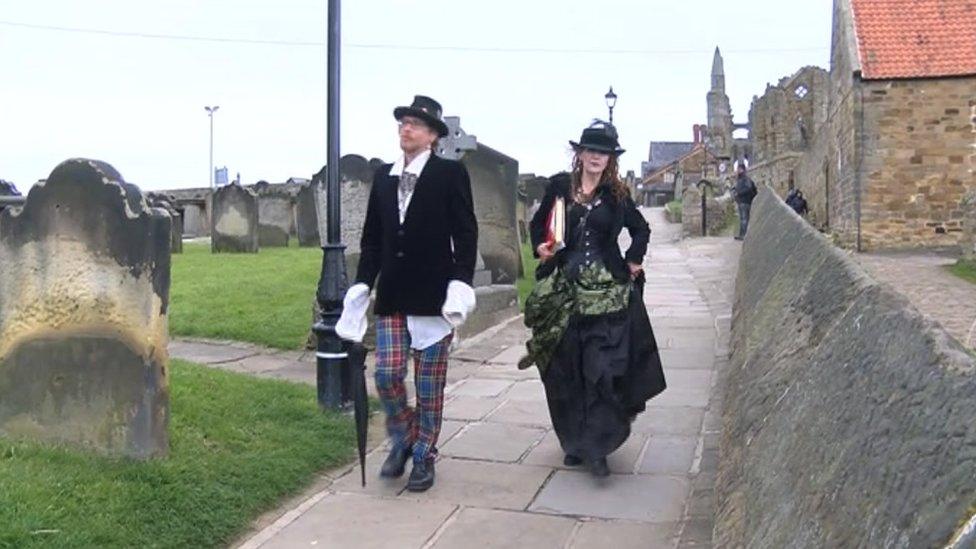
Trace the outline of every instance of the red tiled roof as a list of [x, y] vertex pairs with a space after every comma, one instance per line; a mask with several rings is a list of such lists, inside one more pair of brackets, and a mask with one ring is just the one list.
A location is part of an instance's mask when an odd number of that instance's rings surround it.
[[872, 79], [936, 77], [976, 74], [976, 0], [851, 0], [855, 31], [863, 78]]

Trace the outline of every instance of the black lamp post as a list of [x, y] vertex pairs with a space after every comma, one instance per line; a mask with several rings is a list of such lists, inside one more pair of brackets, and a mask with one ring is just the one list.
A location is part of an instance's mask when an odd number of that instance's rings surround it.
[[346, 348], [334, 329], [342, 311], [342, 300], [347, 289], [346, 267], [340, 229], [339, 157], [340, 79], [340, 0], [328, 0], [328, 25], [327, 166], [326, 174], [327, 196], [327, 242], [323, 246], [323, 259], [317, 294], [321, 317], [313, 326], [317, 341], [317, 396], [320, 407], [333, 410], [339, 409], [347, 398], [343, 381], [347, 359]]
[[605, 93], [605, 98], [609, 111], [609, 121], [612, 126], [613, 123], [613, 110], [617, 99], [617, 95], [613, 92], [612, 85], [606, 95]]

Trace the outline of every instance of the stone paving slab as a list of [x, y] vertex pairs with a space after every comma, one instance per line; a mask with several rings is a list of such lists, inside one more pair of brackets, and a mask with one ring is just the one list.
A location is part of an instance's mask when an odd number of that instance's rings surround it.
[[543, 400], [508, 400], [488, 416], [485, 421], [503, 423], [510, 423], [523, 425], [549, 427], [551, 423], [547, 404], [543, 396]]
[[545, 400], [545, 394], [543, 385], [541, 381], [532, 379], [520, 381], [513, 385], [504, 396], [507, 400], [512, 401], [526, 400], [531, 401]]
[[668, 388], [660, 395], [649, 402], [648, 407], [664, 407], [671, 406], [704, 408], [708, 404], [712, 371], [700, 369], [673, 369], [665, 372]]
[[544, 429], [497, 423], [475, 423], [469, 425], [460, 433], [441, 448], [442, 455], [500, 462], [516, 462], [533, 446], [541, 440], [545, 433]]
[[402, 492], [398, 499], [407, 500], [433, 501], [485, 508], [523, 510], [528, 506], [551, 473], [549, 469], [480, 461], [474, 461], [451, 458], [442, 458], [436, 462], [435, 468], [437, 481], [431, 489], [423, 493]]
[[[457, 509], [454, 505], [432, 502], [416, 502], [412, 505], [403, 505], [400, 501], [344, 494], [336, 494], [325, 497], [261, 547], [268, 549], [292, 549], [298, 547], [377, 549], [401, 549], [422, 547], [441, 525]], [[389, 529], [390, 524], [397, 524], [395, 534]]]
[[650, 523], [592, 520], [583, 522], [579, 528], [575, 537], [569, 546], [570, 549], [662, 549], [675, 547], [678, 539], [678, 523]]
[[563, 515], [635, 520], [645, 522], [672, 522], [681, 520], [684, 507], [684, 503], [689, 487], [689, 480], [680, 477], [639, 475], [612, 475], [603, 479], [596, 479], [586, 472], [557, 471], [528, 509], [532, 511]]
[[507, 390], [514, 382], [510, 380], [500, 380], [469, 378], [450, 388], [449, 394], [455, 395], [487, 398], [496, 397]]
[[698, 444], [698, 437], [682, 437], [663, 435], [655, 435], [650, 438], [638, 470], [639, 473], [684, 475], [690, 472]]
[[705, 412], [699, 407], [649, 407], [645, 412], [637, 417], [632, 425], [632, 432], [656, 435], [674, 435], [695, 436], [701, 431], [703, 419]]
[[432, 547], [436, 549], [506, 549], [517, 547], [536, 549], [563, 549], [576, 528], [576, 521], [572, 519], [528, 513], [520, 513], [487, 509], [463, 508], [446, 527]]
[[466, 396], [458, 396], [446, 402], [443, 415], [444, 419], [471, 421], [480, 421], [490, 412], [499, 406], [505, 401], [498, 398], [485, 398]]
[[169, 343], [168, 349], [171, 357], [207, 365], [235, 361], [256, 354], [260, 351], [246, 344], [240, 345], [191, 341], [187, 340], [174, 340]]

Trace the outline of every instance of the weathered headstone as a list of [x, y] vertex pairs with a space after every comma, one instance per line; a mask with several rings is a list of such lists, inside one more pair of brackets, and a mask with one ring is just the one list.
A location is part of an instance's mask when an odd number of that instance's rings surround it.
[[147, 193], [147, 201], [150, 206], [164, 210], [171, 216], [171, 253], [182, 253], [183, 219], [180, 213], [166, 196], [156, 193]]
[[[340, 230], [342, 242], [345, 246], [345, 255], [347, 262], [347, 277], [352, 281], [355, 277], [355, 270], [360, 253], [360, 240], [373, 179], [376, 169], [383, 165], [382, 161], [375, 159], [368, 161], [362, 156], [351, 154], [341, 157], [339, 162], [341, 207], [340, 218]], [[323, 245], [327, 237], [328, 217], [327, 199], [326, 166], [313, 179], [318, 183], [316, 202], [317, 206], [320, 239]]]
[[438, 154], [444, 158], [460, 160], [466, 167], [471, 180], [474, 207], [479, 227], [478, 248], [492, 277], [495, 284], [514, 284], [522, 273], [516, 206], [519, 178], [517, 161], [478, 142], [476, 136], [467, 134], [460, 126], [460, 117], [444, 117], [449, 131], [448, 135], [439, 141]]
[[521, 262], [515, 205], [518, 180], [518, 161], [479, 143], [475, 150], [466, 152], [461, 160], [468, 170], [471, 180], [474, 205], [479, 227], [478, 247], [488, 269], [492, 274], [493, 282], [497, 284], [514, 284], [521, 274]]
[[252, 191], [236, 184], [221, 186], [213, 193], [211, 231], [213, 253], [229, 252], [234, 253], [257, 253], [259, 248], [258, 231], [258, 199]]
[[32, 188], [24, 205], [0, 211], [0, 434], [11, 437], [73, 443], [111, 454], [142, 458], [166, 455], [168, 448], [169, 395], [167, 377], [167, 313], [170, 278], [170, 217], [163, 211], [150, 208], [137, 187], [126, 183], [110, 164], [77, 158], [58, 165], [46, 181]]
[[295, 210], [297, 236], [300, 247], [317, 247], [321, 246], [319, 235], [318, 221], [315, 202], [317, 182], [313, 182], [303, 185], [297, 196], [297, 200]]
[[292, 224], [292, 197], [286, 192], [266, 184], [263, 188], [257, 191], [258, 199], [258, 238], [260, 247], [288, 247], [289, 235]]

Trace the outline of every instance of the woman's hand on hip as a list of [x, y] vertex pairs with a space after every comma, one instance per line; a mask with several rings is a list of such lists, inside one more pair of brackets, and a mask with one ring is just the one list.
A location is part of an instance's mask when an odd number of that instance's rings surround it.
[[546, 242], [539, 245], [536, 249], [536, 251], [539, 256], [541, 262], [545, 262], [549, 260], [554, 256], [554, 252], [552, 250], [553, 244], [549, 242]]

